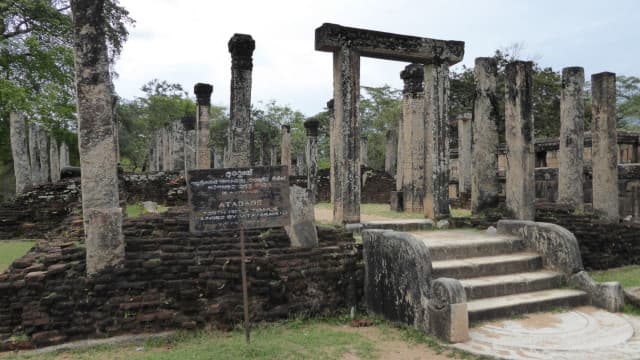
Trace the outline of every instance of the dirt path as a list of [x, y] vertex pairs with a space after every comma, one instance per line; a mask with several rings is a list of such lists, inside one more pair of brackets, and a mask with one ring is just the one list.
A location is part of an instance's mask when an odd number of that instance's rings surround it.
[[[334, 327], [342, 331], [356, 333], [366, 338], [374, 341], [376, 345], [376, 354], [378, 359], [401, 360], [427, 359], [432, 360], [448, 360], [460, 358], [454, 355], [448, 356], [450, 351], [445, 349], [442, 353], [438, 353], [424, 344], [416, 344], [403, 339], [400, 330], [393, 328], [386, 328], [383, 330], [376, 326], [365, 327], [338, 326]], [[353, 353], [348, 353], [343, 356], [342, 360], [358, 360], [362, 359]]]

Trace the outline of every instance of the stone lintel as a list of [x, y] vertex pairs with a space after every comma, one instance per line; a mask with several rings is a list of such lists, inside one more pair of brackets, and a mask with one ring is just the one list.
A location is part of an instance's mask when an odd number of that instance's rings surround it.
[[255, 48], [255, 42], [251, 35], [243, 34], [237, 34], [236, 32], [228, 42], [228, 49], [232, 57], [232, 68], [238, 69], [251, 70], [253, 65], [252, 62], [252, 55]]
[[213, 91], [213, 86], [209, 84], [203, 83], [198, 83], [194, 85], [194, 92], [196, 96], [198, 106], [199, 105], [210, 105], [211, 101], [211, 95]]
[[417, 62], [423, 64], [445, 62], [451, 65], [458, 63], [463, 59], [464, 51], [464, 42], [432, 39], [349, 27], [329, 23], [325, 23], [315, 31], [315, 49], [318, 51], [337, 52], [343, 44], [348, 43], [353, 50], [357, 51], [360, 55], [375, 58], [411, 62]]
[[404, 83], [403, 94], [417, 93], [424, 92], [424, 67], [422, 64], [414, 63], [406, 66], [405, 69], [400, 72], [400, 76]]
[[316, 137], [318, 136], [319, 120], [315, 118], [309, 118], [304, 122], [304, 126], [306, 130], [306, 134], [307, 136]]

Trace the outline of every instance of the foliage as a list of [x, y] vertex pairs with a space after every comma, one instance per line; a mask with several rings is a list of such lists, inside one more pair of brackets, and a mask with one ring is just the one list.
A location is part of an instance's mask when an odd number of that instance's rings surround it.
[[[279, 147], [281, 142], [281, 125], [290, 125], [292, 159], [296, 159], [296, 154], [304, 154], [306, 141], [306, 137], [304, 127], [305, 115], [299, 111], [293, 109], [287, 105], [278, 105], [274, 99], [265, 104], [260, 102], [260, 107], [253, 107], [251, 113], [254, 132], [254, 148], [252, 149], [256, 164], [261, 158], [261, 149], [263, 144], [267, 144], [274, 145]], [[269, 163], [266, 160], [262, 163]]]
[[640, 130], [640, 78], [632, 76], [618, 76], [616, 80], [617, 90], [617, 115], [619, 127], [630, 130]]
[[384, 169], [385, 159], [386, 134], [388, 130], [397, 134], [398, 125], [402, 114], [402, 108], [401, 91], [386, 85], [381, 87], [362, 87], [364, 95], [360, 98], [360, 116], [361, 136], [366, 136], [368, 139], [368, 166], [377, 169]]
[[[9, 112], [20, 111], [26, 114], [28, 120], [40, 123], [53, 134], [58, 141], [65, 141], [69, 146], [72, 164], [77, 160], [77, 142], [74, 135], [76, 129], [73, 46], [72, 25], [69, 0], [13, 0], [0, 2], [0, 53], [0, 166], [11, 162], [9, 134]], [[126, 26], [134, 23], [126, 10], [118, 4], [118, 0], [107, 0], [104, 9], [107, 21], [105, 25], [111, 60], [115, 60], [128, 36]]]
[[119, 136], [120, 152], [123, 165], [127, 165], [127, 170], [135, 171], [140, 170], [145, 171], [152, 139], [155, 130], [165, 127], [176, 121], [180, 121], [184, 116], [195, 113], [195, 102], [188, 97], [188, 93], [184, 91], [181, 85], [153, 79], [142, 86], [141, 90], [145, 93], [145, 96], [131, 101], [120, 98], [117, 108], [117, 117], [119, 125]]

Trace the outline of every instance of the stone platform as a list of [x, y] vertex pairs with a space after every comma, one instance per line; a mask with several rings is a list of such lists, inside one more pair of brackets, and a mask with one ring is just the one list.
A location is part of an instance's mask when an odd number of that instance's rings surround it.
[[623, 314], [615, 314], [588, 306], [585, 306], [562, 312], [549, 312], [530, 314], [523, 319], [512, 319], [483, 323], [469, 330], [470, 341], [453, 345], [457, 348], [474, 354], [504, 359], [612, 359], [640, 359], [640, 318]]

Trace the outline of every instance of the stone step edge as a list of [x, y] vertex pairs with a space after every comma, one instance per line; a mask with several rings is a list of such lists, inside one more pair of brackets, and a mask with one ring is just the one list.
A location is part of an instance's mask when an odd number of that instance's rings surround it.
[[[538, 271], [525, 272], [461, 279], [459, 280], [466, 293], [468, 301], [484, 299], [494, 297], [514, 295], [523, 293], [547, 290], [557, 288], [565, 283], [564, 274], [554, 271], [542, 269]], [[499, 295], [487, 294], [488, 292], [501, 294]], [[530, 278], [526, 278], [532, 275], [537, 275]]]
[[[589, 295], [585, 292], [580, 290], [562, 288], [560, 289], [547, 290], [496, 297], [475, 300], [467, 302], [467, 309], [470, 314], [502, 308], [508, 308], [523, 305], [535, 304], [553, 300], [570, 299], [576, 297]], [[533, 295], [533, 298], [522, 298], [528, 295]], [[500, 304], [501, 300], [506, 300], [506, 304]]]

